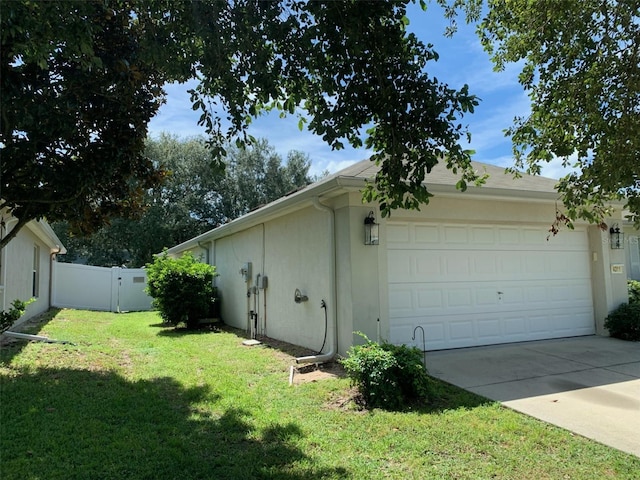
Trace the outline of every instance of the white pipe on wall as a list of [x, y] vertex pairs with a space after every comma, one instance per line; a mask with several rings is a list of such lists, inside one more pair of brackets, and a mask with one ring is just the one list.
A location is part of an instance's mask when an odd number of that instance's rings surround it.
[[49, 271], [48, 294], [48, 308], [52, 307], [53, 292], [54, 280], [54, 264], [56, 261], [56, 255], [60, 253], [62, 249], [58, 244], [55, 249], [51, 249], [50, 254]]
[[321, 203], [320, 203], [318, 196], [311, 199], [314, 207], [329, 214], [328, 220], [330, 247], [330, 272], [329, 276], [330, 284], [330, 299], [332, 319], [332, 334], [330, 337], [329, 351], [327, 353], [301, 357], [296, 358], [296, 363], [323, 363], [332, 360], [337, 353], [338, 341], [337, 303], [336, 260], [335, 222], [335, 213], [333, 209]]

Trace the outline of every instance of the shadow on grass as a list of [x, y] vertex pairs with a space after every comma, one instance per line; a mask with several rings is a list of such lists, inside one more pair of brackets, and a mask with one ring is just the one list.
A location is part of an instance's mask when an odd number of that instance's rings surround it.
[[185, 327], [177, 327], [164, 325], [164, 329], [158, 331], [157, 335], [161, 337], [172, 337], [177, 338], [187, 336], [203, 335], [208, 334], [216, 333], [221, 331], [221, 329], [217, 327], [208, 327], [210, 326], [194, 329], [189, 329]]
[[458, 409], [469, 410], [483, 406], [492, 405], [496, 402], [435, 378], [429, 376], [429, 392], [426, 400], [409, 400], [401, 406], [394, 408], [377, 407], [373, 409], [367, 408], [364, 398], [357, 388], [353, 387], [342, 396], [331, 400], [331, 405], [350, 411], [370, 411], [379, 409], [391, 412], [404, 413], [414, 412], [427, 415], [438, 414]]
[[171, 324], [163, 322], [159, 322], [161, 323], [150, 324], [149, 327], [160, 328], [168, 328], [172, 326]]
[[494, 404], [496, 402], [433, 377], [429, 377], [430, 393], [430, 398], [425, 404], [416, 409], [417, 411], [428, 414], [435, 413], [439, 413], [450, 410], [461, 409], [471, 409], [482, 406]]
[[[150, 479], [199, 478], [223, 479], [252, 478], [296, 480], [345, 477], [345, 469], [320, 469], [295, 443], [303, 434], [295, 424], [272, 424], [266, 428], [258, 428], [249, 413], [239, 409], [228, 409], [218, 416], [210, 406], [220, 399], [205, 387], [186, 388], [171, 378], [129, 381], [114, 373], [66, 369], [43, 369], [36, 371], [14, 371], [2, 379], [2, 418], [0, 424], [0, 451], [2, 455], [2, 476], [3, 480], [28, 478], [67, 479]], [[207, 408], [198, 408], [199, 403]]]
[[[34, 335], [38, 335], [42, 329], [60, 313], [61, 309], [57, 308], [52, 308], [47, 311], [37, 315], [18, 325], [9, 328], [10, 331]], [[2, 334], [0, 341], [0, 364], [6, 363], [10, 363], [15, 356], [21, 353], [24, 348], [29, 344], [28, 340], [12, 338]]]

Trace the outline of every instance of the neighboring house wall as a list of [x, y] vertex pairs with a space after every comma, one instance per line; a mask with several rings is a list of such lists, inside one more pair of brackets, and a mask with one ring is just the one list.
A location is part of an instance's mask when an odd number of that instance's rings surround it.
[[[64, 249], [50, 227], [44, 222], [31, 221], [19, 231], [17, 235], [10, 241], [0, 253], [0, 309], [5, 310], [10, 308], [13, 301], [17, 299], [24, 301], [34, 298], [36, 300], [28, 306], [26, 311], [19, 321], [21, 323], [36, 315], [46, 311], [50, 306], [51, 267], [54, 262], [55, 252]], [[18, 221], [10, 217], [5, 222], [6, 233], [10, 232]]]

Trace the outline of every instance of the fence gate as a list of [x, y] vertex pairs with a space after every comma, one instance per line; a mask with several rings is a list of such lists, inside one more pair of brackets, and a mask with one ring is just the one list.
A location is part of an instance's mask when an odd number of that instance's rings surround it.
[[117, 267], [110, 268], [54, 262], [53, 277], [52, 306], [67, 308], [118, 312], [151, 310], [151, 298], [144, 291], [146, 284], [146, 271], [142, 269], [129, 269]]

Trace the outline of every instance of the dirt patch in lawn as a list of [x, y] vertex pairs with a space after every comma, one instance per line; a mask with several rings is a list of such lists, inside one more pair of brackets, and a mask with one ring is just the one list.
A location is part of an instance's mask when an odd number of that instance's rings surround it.
[[337, 361], [333, 361], [319, 364], [296, 364], [295, 359], [299, 357], [308, 356], [318, 354], [315, 351], [278, 340], [263, 336], [259, 336], [258, 339], [264, 347], [271, 348], [276, 351], [276, 355], [284, 361], [290, 364], [294, 368], [293, 381], [293, 385], [312, 382], [334, 378], [342, 378], [346, 376], [344, 369]]
[[298, 384], [318, 381], [326, 379], [337, 378], [342, 378], [346, 376], [344, 369], [338, 362], [330, 362], [318, 365], [311, 364], [294, 367], [294, 372], [293, 383]]

